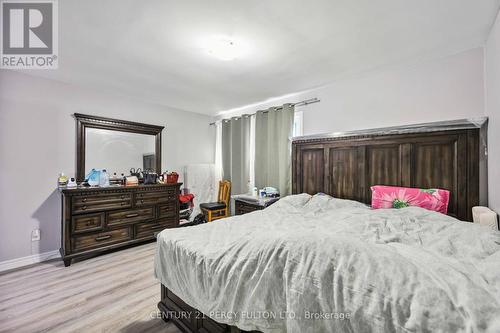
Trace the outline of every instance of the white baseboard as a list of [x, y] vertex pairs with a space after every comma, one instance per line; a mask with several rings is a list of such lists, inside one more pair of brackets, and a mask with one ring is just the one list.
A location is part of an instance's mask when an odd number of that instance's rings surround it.
[[52, 251], [33, 255], [0, 262], [0, 272], [18, 268], [49, 260], [53, 259], [60, 258], [60, 254], [58, 250], [54, 250], [56, 251]]

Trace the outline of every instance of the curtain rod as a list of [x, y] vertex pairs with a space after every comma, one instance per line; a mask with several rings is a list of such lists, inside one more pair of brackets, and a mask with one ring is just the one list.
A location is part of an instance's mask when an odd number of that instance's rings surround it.
[[[291, 103], [292, 106], [304, 106], [320, 102], [320, 99], [316, 98], [310, 98], [312, 99], [303, 100], [295, 103]], [[250, 114], [243, 114], [236, 117], [250, 116], [256, 114], [254, 113]], [[274, 107], [275, 110], [281, 110], [284, 108], [282, 107]], [[227, 119], [222, 119], [218, 121], [223, 121], [231, 119], [229, 118]], [[208, 125], [215, 125], [216, 123], [217, 122], [213, 122]], [[269, 111], [264, 111], [264, 113], [268, 112]]]

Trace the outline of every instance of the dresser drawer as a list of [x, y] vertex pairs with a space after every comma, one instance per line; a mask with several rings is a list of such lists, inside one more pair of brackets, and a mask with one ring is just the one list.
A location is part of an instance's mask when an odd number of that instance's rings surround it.
[[166, 295], [170, 301], [172, 301], [176, 306], [182, 310], [189, 312], [189, 311], [193, 311], [194, 309], [183, 301], [183, 300], [171, 291], [168, 288], [167, 293], [167, 295]]
[[112, 212], [107, 212], [107, 225], [111, 226], [123, 224], [134, 223], [149, 220], [155, 218], [155, 214], [154, 207], [148, 207], [150, 208], [131, 209]]
[[96, 233], [88, 235], [77, 236], [73, 237], [72, 243], [72, 247], [74, 251], [82, 251], [95, 248], [126, 241], [132, 239], [131, 228], [121, 228], [119, 229], [111, 230], [106, 232]]
[[174, 202], [179, 199], [175, 191], [176, 190], [166, 190], [168, 191], [154, 192], [148, 192], [140, 193], [136, 194], [135, 205], [138, 206], [154, 205], [160, 203]]
[[228, 332], [227, 331], [227, 327], [220, 324], [216, 322], [207, 316], [200, 313], [199, 313], [198, 317], [201, 318], [200, 322], [201, 326], [198, 332], [222, 333]]
[[175, 203], [172, 203], [168, 204], [158, 205], [159, 215], [157, 216], [162, 217], [175, 217], [178, 213], [178, 205]]
[[74, 214], [90, 212], [108, 210], [119, 208], [131, 207], [132, 197], [131, 193], [124, 193], [120, 194], [103, 194], [99, 195], [77, 196], [73, 198], [72, 207], [72, 211]]
[[177, 223], [172, 219], [168, 220], [161, 220], [156, 222], [150, 223], [142, 223], [135, 226], [136, 230], [136, 234], [135, 235], [136, 239], [143, 238], [155, 238], [158, 233], [167, 228], [172, 228], [177, 226]]
[[104, 213], [94, 213], [96, 214], [91, 214], [79, 215], [72, 217], [72, 227], [71, 229], [72, 233], [77, 233], [102, 230], [104, 223]]
[[171, 309], [180, 314], [178, 318], [181, 322], [189, 328], [191, 332], [197, 332], [201, 333], [207, 331], [198, 330], [198, 320], [202, 315], [193, 308], [188, 305], [181, 299], [176, 295], [169, 290], [168, 289], [166, 297], [161, 300]]
[[248, 203], [237, 200], [235, 202], [235, 214], [238, 215], [242, 215], [255, 211], [264, 209], [264, 207], [259, 205], [253, 204], [248, 204]]

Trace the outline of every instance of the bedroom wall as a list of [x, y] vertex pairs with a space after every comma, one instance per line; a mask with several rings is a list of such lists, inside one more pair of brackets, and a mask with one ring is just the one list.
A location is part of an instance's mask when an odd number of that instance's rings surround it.
[[[162, 156], [162, 169], [182, 171], [184, 165], [194, 163], [214, 163], [214, 128], [208, 124], [214, 119], [208, 116], [167, 108], [162, 106], [144, 103], [125, 96], [109, 94], [36, 77], [12, 71], [0, 70], [0, 263], [8, 260], [56, 250], [60, 247], [60, 197], [56, 190], [56, 181], [59, 172], [63, 171], [70, 176], [74, 176], [75, 164], [75, 122], [72, 113], [85, 113], [166, 126], [163, 133]], [[37, 228], [41, 228], [41, 241], [31, 243], [31, 231]]]
[[489, 185], [489, 207], [500, 214], [500, 145], [499, 147], [500, 139], [500, 14], [499, 14], [487, 41], [485, 51], [485, 68], [486, 106], [486, 114], [489, 118], [488, 135], [488, 161], [489, 165], [488, 169]]
[[440, 59], [387, 67], [338, 80], [327, 86], [300, 93], [290, 95], [223, 114], [222, 118], [243, 113], [252, 113], [257, 110], [284, 103], [298, 101], [315, 97], [320, 98], [321, 102], [297, 109], [303, 111], [303, 123], [304, 135], [417, 123], [484, 116], [483, 48], [478, 48]]

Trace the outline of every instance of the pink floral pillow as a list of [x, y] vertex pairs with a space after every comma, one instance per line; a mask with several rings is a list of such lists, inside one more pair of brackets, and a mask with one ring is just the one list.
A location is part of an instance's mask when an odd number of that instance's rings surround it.
[[372, 193], [372, 208], [376, 209], [383, 208], [402, 208], [410, 206], [416, 206], [446, 214], [448, 209], [449, 196], [450, 192], [446, 190], [438, 189], [424, 189], [386, 186], [378, 185], [371, 187]]

